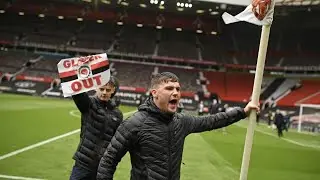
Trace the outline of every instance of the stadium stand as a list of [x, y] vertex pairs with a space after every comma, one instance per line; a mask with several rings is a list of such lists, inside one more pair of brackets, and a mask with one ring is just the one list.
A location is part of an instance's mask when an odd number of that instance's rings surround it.
[[114, 51], [118, 52], [129, 53], [141, 54], [150, 55], [154, 53], [155, 46], [156, 40], [156, 31], [154, 28], [144, 27], [140, 28], [136, 26], [132, 26], [128, 25], [122, 29], [118, 44], [119, 48]]
[[188, 59], [198, 59], [196, 47], [196, 37], [194, 32], [178, 32], [174, 30], [168, 30], [162, 30], [161, 33], [161, 39], [159, 45], [159, 56], [168, 56], [181, 58]]
[[196, 82], [198, 78], [199, 80], [199, 72], [195, 70], [182, 69], [178, 68], [166, 67], [159, 67], [159, 72], [163, 72], [167, 71], [175, 73], [179, 78], [182, 91], [196, 92], [201, 89], [200, 84], [199, 86]]
[[226, 77], [225, 73], [219, 72], [204, 72], [204, 76], [209, 80], [209, 84], [207, 86], [208, 91], [214, 93], [218, 94], [223, 100], [226, 96], [225, 82]]
[[226, 93], [227, 97], [224, 99], [231, 101], [235, 101], [242, 102], [242, 101], [246, 102], [250, 99], [251, 93], [253, 87], [253, 83], [254, 77], [252, 74], [244, 73], [226, 73]]
[[17, 68], [9, 67], [0, 67], [0, 72], [5, 73], [13, 73], [17, 71]]
[[271, 99], [276, 100], [287, 91], [295, 86], [298, 82], [298, 80], [296, 79], [291, 79], [279, 78], [281, 79], [276, 79], [273, 87], [276, 87], [274, 86], [279, 85], [270, 92], [272, 92], [267, 98], [267, 99]]
[[223, 46], [221, 46], [221, 42], [222, 42], [219, 37], [220, 36], [206, 35], [197, 35], [198, 40], [199, 42], [199, 46], [201, 50], [202, 58], [203, 59], [212, 61], [228, 63], [225, 61], [224, 54], [226, 53], [224, 50]]
[[234, 73], [214, 72], [205, 72], [205, 76], [210, 82], [210, 83], [207, 87], [210, 92], [217, 93], [223, 100], [240, 102], [247, 101], [250, 99], [252, 87], [253, 87], [253, 80], [254, 76], [250, 74], [246, 73]]
[[116, 77], [119, 79], [121, 85], [124, 86], [137, 87], [141, 87], [147, 89], [149, 88], [149, 83], [151, 76], [152, 73], [154, 69], [154, 66], [149, 66], [140, 64], [126, 63], [122, 63], [114, 62], [114, 67], [117, 73]]
[[319, 91], [315, 93], [310, 95], [299, 101], [299, 104], [320, 104], [320, 89]]
[[[293, 89], [291, 93], [279, 100], [277, 104], [281, 106], [293, 106], [299, 101], [313, 94], [317, 93], [320, 89], [320, 81], [318, 80], [303, 80], [300, 82], [301, 86], [301, 87], [297, 89]], [[313, 100], [310, 101], [320, 101], [317, 99]], [[317, 95], [316, 97], [313, 98], [317, 98]]]
[[[249, 38], [259, 36], [259, 28], [247, 25], [236, 25], [220, 36], [216, 36], [211, 34], [199, 34], [189, 31], [183, 31], [179, 32], [173, 29], [165, 29], [157, 30], [153, 27], [145, 27], [139, 28], [134, 25], [129, 25], [119, 26], [111, 22], [99, 23], [90, 20], [82, 21], [78, 21], [66, 18], [62, 20], [55, 17], [51, 17], [39, 18], [38, 16], [30, 15], [19, 16], [18, 14], [10, 13], [5, 13], [0, 16], [2, 24], [0, 28], [0, 38], [2, 41], [19, 42], [23, 42], [54, 45], [58, 47], [62, 45], [66, 46], [106, 50], [114, 45], [114, 52], [127, 53], [144, 54], [149, 55], [154, 53], [157, 35], [157, 31], [160, 32], [159, 49], [157, 55], [161, 56], [174, 57], [188, 59], [199, 59], [197, 48], [200, 47], [202, 59], [214, 61], [222, 63], [255, 65], [259, 41], [258, 38]], [[269, 54], [266, 61], [267, 66], [290, 66], [303, 65], [302, 59], [308, 58], [308, 62], [313, 65], [319, 65], [319, 58], [315, 55], [319, 52], [314, 43], [318, 38], [308, 35], [311, 30], [297, 29], [297, 32], [283, 33], [277, 29], [274, 29], [270, 36], [268, 51]], [[303, 38], [292, 38], [298, 37], [303, 34]], [[15, 18], [15, 21], [10, 20]]]
[[87, 48], [96, 49], [109, 49], [116, 36], [116, 34], [120, 31], [120, 27], [109, 24], [101, 24], [94, 22], [88, 21], [84, 23], [83, 22], [82, 28], [79, 29], [74, 39], [75, 43], [70, 42], [73, 39], [70, 39], [69, 43], [71, 45], [77, 47]]
[[[71, 56], [80, 55], [80, 50], [93, 50], [97, 52], [105, 51], [121, 56], [116, 58], [115, 67], [122, 85], [147, 88], [150, 75], [154, 72], [155, 66], [122, 62], [128, 57], [121, 57], [129, 55], [129, 59], [134, 59], [134, 55], [147, 55], [143, 58], [162, 56], [170, 58], [171, 63], [179, 66], [187, 65], [189, 59], [196, 61], [213, 61], [217, 63], [222, 72], [213, 72], [203, 64], [199, 69], [194, 70], [175, 68], [170, 68], [159, 66], [159, 71], [174, 71], [183, 82], [182, 86], [184, 90], [192, 92], [203, 90], [196, 82], [199, 77], [199, 70], [203, 71], [205, 76], [210, 82], [207, 86], [209, 92], [218, 93], [224, 100], [241, 102], [246, 101], [250, 98], [253, 82], [253, 75], [248, 73], [248, 69], [244, 70], [240, 67], [236, 70], [247, 73], [236, 73], [224, 68], [225, 64], [255, 65], [258, 47], [259, 39], [250, 37], [257, 37], [261, 34], [259, 27], [243, 23], [236, 24], [231, 28], [217, 27], [217, 36], [208, 32], [196, 33], [194, 27], [178, 31], [174, 28], [163, 27], [162, 29], [156, 29], [154, 24], [143, 24], [143, 27], [137, 27], [136, 22], [131, 23], [136, 17], [129, 17], [131, 24], [126, 22], [121, 26], [117, 25], [116, 20], [118, 16], [111, 20], [107, 20], [102, 23], [97, 23], [97, 18], [89, 18], [79, 22], [76, 17], [71, 16], [60, 19], [51, 14], [42, 19], [36, 14], [28, 13], [19, 16], [17, 12], [9, 11], [0, 15], [1, 26], [0, 31], [0, 42], [2, 42], [0, 54], [0, 71], [14, 73], [26, 64], [27, 60], [40, 57], [35, 53], [38, 49], [26, 48], [22, 51], [3, 50], [7, 44], [14, 46], [24, 45], [23, 43], [42, 45], [50, 45], [50, 53], [65, 53]], [[317, 55], [319, 48], [316, 43], [320, 40], [318, 36], [314, 36], [318, 31], [312, 28], [310, 24], [304, 28], [295, 28], [295, 31], [287, 31], [297, 26], [295, 25], [285, 27], [292, 22], [286, 22], [286, 18], [279, 18], [273, 25], [274, 27], [270, 35], [266, 66], [272, 66], [282, 69], [286, 66], [303, 66], [307, 60], [309, 65], [318, 66], [320, 61]], [[290, 80], [282, 78], [271, 77], [265, 80], [262, 89], [261, 99], [279, 98], [278, 105], [291, 105], [317, 92], [317, 86], [311, 86], [309, 81], [301, 80], [302, 88], [287, 92], [296, 83], [297, 79]], [[49, 58], [45, 56], [42, 60], [25, 69], [23, 73], [27, 75], [57, 77], [56, 63], [62, 58]], [[318, 94], [305, 101], [317, 102]], [[68, 48], [75, 48], [78, 52], [68, 52]], [[72, 11], [78, 8], [73, 7]], [[145, 62], [145, 59], [138, 62]]]
[[21, 68], [28, 60], [33, 59], [38, 57], [39, 56], [34, 54], [26, 51], [25, 52], [21, 51], [0, 51], [0, 66], [3, 67]]

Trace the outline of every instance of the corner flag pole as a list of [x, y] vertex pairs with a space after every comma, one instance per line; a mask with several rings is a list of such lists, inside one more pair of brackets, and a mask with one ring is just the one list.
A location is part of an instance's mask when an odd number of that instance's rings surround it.
[[[261, 86], [262, 82], [265, 63], [265, 61], [267, 50], [270, 31], [271, 25], [263, 25], [262, 28], [261, 36], [260, 40], [259, 51], [257, 61], [255, 76], [253, 90], [252, 97], [252, 101], [253, 103], [258, 105], [259, 103], [259, 99], [261, 90]], [[254, 130], [256, 123], [256, 111], [251, 111], [249, 117], [249, 124], [247, 128], [246, 138], [245, 143], [243, 156], [242, 161], [240, 177], [240, 180], [247, 180], [247, 176], [248, 172], [250, 158], [252, 147], [253, 142]]]
[[[252, 0], [251, 4], [247, 6], [245, 10], [235, 16], [233, 16], [225, 11], [222, 15], [222, 18], [226, 24], [244, 21], [257, 25], [262, 26], [259, 49], [256, 68], [254, 84], [252, 95], [252, 103], [259, 105], [259, 100], [263, 75], [268, 44], [271, 25], [272, 24], [275, 4], [275, 0]], [[240, 180], [246, 180], [247, 178], [251, 152], [253, 142], [254, 130], [256, 122], [256, 111], [251, 111], [249, 117], [249, 124], [248, 124], [246, 137], [241, 167]]]

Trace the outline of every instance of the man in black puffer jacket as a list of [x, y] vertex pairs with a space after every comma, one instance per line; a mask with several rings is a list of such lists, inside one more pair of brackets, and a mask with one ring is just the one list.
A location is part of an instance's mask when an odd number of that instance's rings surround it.
[[87, 93], [83, 93], [76, 95], [72, 96], [73, 99], [77, 107], [81, 113], [81, 125], [80, 142], [77, 150], [73, 158], [75, 160], [75, 164], [71, 173], [70, 180], [92, 180], [96, 179], [97, 170], [99, 162], [105, 151], [110, 142], [110, 141], [123, 119], [123, 114], [110, 99], [114, 96], [119, 86], [117, 80], [111, 76], [110, 80], [107, 84], [103, 86], [98, 88], [95, 96], [89, 97]]
[[131, 173], [131, 180], [180, 180], [180, 167], [182, 159], [184, 140], [188, 134], [207, 131], [227, 126], [240, 120], [245, 118], [247, 113], [252, 109], [260, 109], [251, 103], [244, 108], [235, 108], [228, 112], [218, 113], [214, 115], [200, 117], [176, 113], [178, 104], [180, 99], [180, 85], [178, 81], [178, 77], [172, 73], [168, 72], [164, 72], [154, 76], [151, 82], [151, 90], [152, 96], [147, 99], [143, 105], [139, 106], [139, 111], [132, 115], [128, 120], [123, 122], [117, 130], [100, 162], [97, 175], [97, 179], [106, 180], [112, 180], [118, 163], [128, 150], [130, 152], [132, 168]]

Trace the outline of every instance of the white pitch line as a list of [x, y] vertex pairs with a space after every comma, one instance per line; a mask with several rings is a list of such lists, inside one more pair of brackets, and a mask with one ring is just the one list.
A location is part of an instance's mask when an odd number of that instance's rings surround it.
[[[313, 136], [317, 136], [320, 135], [312, 132], [301, 131], [301, 132], [294, 131], [290, 131], [291, 133], [300, 134], [308, 135]], [[259, 126], [261, 125], [265, 127], [268, 127], [268, 125], [264, 123], [260, 123]]]
[[79, 117], [80, 119], [81, 116], [75, 112], [80, 112], [77, 110], [71, 110], [69, 113], [69, 115], [76, 117]]
[[80, 131], [80, 129], [75, 129], [77, 130], [74, 130], [70, 132], [54, 137], [40, 142], [23, 148], [12, 152], [4, 155], [2, 156], [0, 156], [0, 160], [6, 159], [7, 158], [21, 153], [35, 148], [43, 145], [57, 140], [71, 135], [76, 133]]
[[12, 176], [4, 175], [0, 174], [0, 178], [10, 179], [21, 180], [46, 180], [44, 179], [34, 178], [26, 177], [16, 176]]
[[[233, 168], [231, 163], [228, 161], [219, 153], [213, 148], [213, 151], [215, 152], [212, 152], [218, 161], [220, 160], [221, 161], [224, 163], [225, 163], [225, 167], [230, 170], [230, 171], [236, 175], [239, 175], [239, 172]], [[210, 148], [212, 146], [198, 133], [194, 134], [198, 136], [199, 136], [203, 142], [207, 144]]]
[[[305, 147], [315, 148], [316, 149], [320, 149], [320, 147], [315, 145], [311, 145], [298, 142], [290, 139], [284, 138], [282, 136], [281, 140], [282, 139], [290, 143]], [[267, 132], [261, 131], [263, 130], [255, 129], [257, 131], [264, 134], [275, 137], [276, 138], [277, 138], [279, 137], [275, 135]]]
[[[281, 139], [293, 144], [298, 145], [304, 147], [314, 148], [318, 150], [320, 149], [320, 146], [306, 144], [295, 141], [290, 139], [284, 138], [282, 137]], [[273, 137], [277, 138], [279, 137], [275, 135], [268, 132], [262, 131], [264, 130], [260, 130], [256, 128], [255, 127], [255, 131], [262, 133], [266, 135], [272, 136]], [[238, 123], [235, 124], [239, 127], [245, 128], [247, 128], [243, 126]]]
[[[71, 135], [79, 132], [80, 130], [81, 129], [78, 129], [71, 131], [67, 133], [54, 137], [40, 142], [23, 148], [9, 153], [4, 155], [0, 156], [0, 160], [2, 160], [16, 155], [21, 153], [35, 148], [46, 144], [57, 140]], [[74, 113], [76, 111], [70, 111], [70, 115], [77, 117], [79, 117], [81, 116]], [[129, 115], [137, 111], [135, 110], [122, 114], [125, 116]]]

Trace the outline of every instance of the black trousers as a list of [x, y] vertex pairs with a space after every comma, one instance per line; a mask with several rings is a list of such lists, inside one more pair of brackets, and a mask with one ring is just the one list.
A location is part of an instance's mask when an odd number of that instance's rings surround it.
[[283, 129], [281, 126], [278, 126], [277, 128], [278, 132], [278, 136], [281, 137], [283, 136], [283, 131], [282, 133]]
[[80, 166], [76, 164], [73, 167], [70, 177], [70, 180], [96, 180], [97, 172], [96, 170], [94, 171], [89, 170]]

